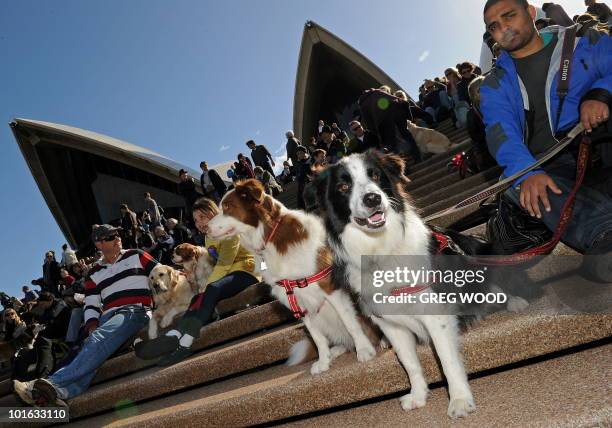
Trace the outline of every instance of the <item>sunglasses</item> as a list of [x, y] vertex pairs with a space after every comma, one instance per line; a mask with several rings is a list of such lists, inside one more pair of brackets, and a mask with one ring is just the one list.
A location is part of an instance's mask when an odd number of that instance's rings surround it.
[[120, 236], [117, 234], [113, 234], [115, 235], [108, 236], [104, 238], [100, 239], [100, 241], [109, 242], [111, 242], [118, 238]]

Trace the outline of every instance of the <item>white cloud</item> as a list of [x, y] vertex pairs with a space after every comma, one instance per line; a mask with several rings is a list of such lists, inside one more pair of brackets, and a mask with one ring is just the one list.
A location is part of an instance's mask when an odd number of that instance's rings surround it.
[[222, 152], [230, 149], [230, 147], [225, 145], [223, 145], [219, 148], [219, 152]]
[[255, 133], [256, 136], [259, 136], [261, 134], [261, 130], [257, 130]]
[[427, 58], [429, 56], [430, 52], [429, 50], [426, 50], [422, 52], [418, 59], [419, 62], [424, 62]]
[[274, 154], [278, 154], [283, 152], [286, 153], [286, 142], [282, 142], [276, 150], [274, 150]]
[[274, 165], [273, 169], [276, 175], [279, 175], [280, 173], [283, 169], [283, 162], [288, 159], [287, 158], [287, 154], [285, 149], [282, 154], [274, 157], [275, 167]]

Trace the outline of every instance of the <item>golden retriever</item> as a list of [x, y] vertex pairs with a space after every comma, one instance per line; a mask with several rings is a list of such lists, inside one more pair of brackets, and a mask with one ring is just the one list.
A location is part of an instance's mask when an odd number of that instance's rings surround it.
[[446, 152], [452, 145], [451, 141], [443, 134], [435, 130], [418, 126], [409, 120], [408, 119], [407, 124], [408, 129], [414, 138], [420, 151], [423, 153], [428, 153], [437, 154]]
[[175, 316], [179, 315], [187, 310], [192, 298], [195, 294], [185, 274], [169, 266], [158, 264], [151, 272], [149, 276], [149, 282], [155, 304], [155, 309], [149, 323], [148, 335], [150, 339], [157, 337], [159, 327], [164, 328], [170, 326]]

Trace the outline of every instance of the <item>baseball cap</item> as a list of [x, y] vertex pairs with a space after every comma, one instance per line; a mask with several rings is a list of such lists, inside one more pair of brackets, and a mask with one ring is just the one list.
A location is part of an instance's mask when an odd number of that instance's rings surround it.
[[97, 225], [97, 226], [93, 228], [92, 235], [92, 239], [94, 242], [103, 240], [103, 239], [113, 235], [122, 230], [120, 227], [114, 227], [108, 224]]

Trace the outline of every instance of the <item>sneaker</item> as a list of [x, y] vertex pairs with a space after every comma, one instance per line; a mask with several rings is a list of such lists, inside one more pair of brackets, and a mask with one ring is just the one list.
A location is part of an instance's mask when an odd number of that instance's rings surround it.
[[67, 403], [63, 399], [59, 398], [57, 389], [52, 383], [45, 379], [40, 379], [34, 380], [32, 395], [36, 402], [36, 405], [42, 407], [67, 407]]
[[13, 380], [13, 389], [14, 393], [18, 396], [18, 398], [27, 404], [34, 406], [37, 404], [32, 394], [33, 389], [35, 381], [28, 381], [24, 382], [16, 380]]
[[179, 345], [175, 351], [168, 355], [160, 359], [157, 363], [158, 366], [164, 367], [173, 365], [178, 363], [182, 361], [193, 354], [192, 348], [184, 347]]
[[163, 335], [151, 340], [140, 342], [135, 345], [135, 353], [137, 357], [146, 360], [154, 359], [171, 353], [177, 349], [179, 345], [179, 339], [175, 336], [171, 336]]

